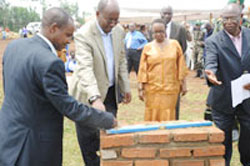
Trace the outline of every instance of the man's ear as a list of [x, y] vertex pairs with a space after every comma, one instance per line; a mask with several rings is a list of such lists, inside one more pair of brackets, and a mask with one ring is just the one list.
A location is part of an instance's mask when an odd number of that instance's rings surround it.
[[101, 14], [100, 13], [99, 11], [96, 11], [96, 15], [97, 17]]
[[52, 23], [49, 27], [50, 34], [51, 32], [52, 34], [56, 32], [58, 29], [58, 25], [56, 23]]

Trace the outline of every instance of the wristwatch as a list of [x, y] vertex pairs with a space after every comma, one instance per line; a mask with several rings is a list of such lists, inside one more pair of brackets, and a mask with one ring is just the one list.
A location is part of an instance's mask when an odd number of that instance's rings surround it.
[[98, 99], [102, 98], [98, 95], [97, 95], [90, 97], [88, 100], [88, 101], [92, 106], [92, 103]]

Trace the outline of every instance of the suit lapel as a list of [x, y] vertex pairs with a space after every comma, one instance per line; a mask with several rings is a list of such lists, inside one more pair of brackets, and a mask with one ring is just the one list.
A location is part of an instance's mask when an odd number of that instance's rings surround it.
[[224, 34], [222, 38], [222, 46], [226, 51], [226, 49], [230, 51], [232, 55], [237, 57], [240, 58], [241, 58], [241, 57], [238, 52], [230, 37], [228, 36], [224, 30], [223, 31], [222, 33]]
[[97, 27], [96, 22], [94, 22], [93, 25], [93, 33], [95, 37], [94, 36], [95, 43], [96, 41], [97, 46], [100, 50], [102, 58], [103, 58], [106, 72], [106, 73], [108, 77], [107, 64], [107, 59], [105, 53], [104, 45], [101, 33]]
[[170, 34], [170, 39], [174, 39], [176, 37], [174, 36], [176, 33], [176, 26], [174, 22], [172, 22], [171, 26], [170, 29], [171, 27]]

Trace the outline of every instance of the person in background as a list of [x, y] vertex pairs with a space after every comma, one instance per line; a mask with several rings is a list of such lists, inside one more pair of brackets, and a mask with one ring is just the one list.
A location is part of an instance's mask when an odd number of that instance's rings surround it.
[[144, 36], [147, 40], [148, 42], [150, 39], [150, 38], [148, 30], [148, 26], [146, 25], [140, 25], [140, 31]]
[[[235, 107], [232, 106], [232, 101], [231, 82], [241, 76], [246, 72], [250, 73], [250, 56], [249, 52], [250, 48], [250, 30], [240, 25], [241, 15], [241, 8], [238, 4], [230, 3], [222, 11], [223, 30], [208, 38], [205, 43], [206, 53], [205, 68], [205, 72], [211, 86], [209, 98], [212, 110], [212, 118], [217, 127], [224, 131], [225, 135], [224, 145], [226, 149], [224, 157], [226, 162], [226, 166], [230, 166], [230, 162], [232, 154], [232, 131], [236, 118], [238, 119], [240, 126], [240, 135], [238, 145], [242, 165], [246, 166], [250, 166], [250, 148], [249, 144], [250, 136], [250, 114], [249, 110], [250, 106], [250, 98], [247, 99]], [[250, 82], [241, 87], [247, 91], [250, 91]]]
[[27, 38], [28, 36], [28, 31], [26, 27], [27, 26], [23, 27], [22, 32], [22, 34], [23, 38]]
[[187, 68], [185, 62], [183, 53], [178, 41], [166, 38], [166, 29], [164, 20], [160, 19], [157, 19], [152, 22], [152, 31], [154, 40], [146, 45], [143, 50], [141, 59], [140, 64], [138, 76], [139, 88], [139, 99], [145, 102], [145, 115], [144, 117], [145, 121], [161, 121], [176, 120], [176, 112], [175, 110], [177, 101], [179, 94], [185, 95], [187, 91], [185, 78], [187, 74]]
[[68, 57], [66, 62], [65, 63], [65, 68], [66, 72], [74, 72], [76, 65], [75, 52], [74, 51], [70, 51], [70, 53]]
[[[169, 39], [174, 39], [178, 41], [181, 47], [184, 56], [187, 48], [187, 44], [186, 33], [185, 27], [184, 27], [177, 23], [172, 20], [173, 16], [173, 8], [170, 6], [166, 6], [168, 7], [163, 7], [160, 12], [161, 18], [164, 20], [166, 28], [166, 37]], [[180, 108], [180, 96], [179, 96], [177, 101], [176, 108], [176, 120], [179, 120]]]
[[199, 21], [197, 21], [194, 28], [193, 33], [193, 39], [194, 43], [192, 56], [194, 60], [194, 68], [196, 71], [196, 77], [202, 78], [204, 77], [203, 72], [203, 58], [204, 40], [204, 33], [201, 29], [201, 24], [203, 24]]
[[147, 40], [145, 36], [141, 32], [136, 30], [136, 26], [135, 23], [130, 23], [129, 26], [129, 31], [126, 35], [125, 39], [126, 53], [128, 64], [128, 72], [130, 73], [133, 67], [137, 75], [138, 72], [139, 64], [142, 51], [143, 48], [146, 43], [147, 45]]
[[63, 117], [65, 116], [81, 125], [90, 127], [94, 130], [97, 129], [108, 129], [117, 125], [117, 122], [112, 114], [90, 107], [78, 102], [71, 96], [68, 93], [64, 67], [64, 63], [57, 56], [56, 50], [60, 50], [66, 46], [71, 40], [75, 28], [73, 18], [61, 8], [51, 8], [44, 13], [42, 20], [42, 28], [40, 33], [31, 38], [20, 39], [12, 41], [7, 47], [4, 53], [3, 60], [3, 69], [4, 99], [0, 113], [0, 166], [62, 166], [62, 157]]
[[7, 34], [5, 30], [6, 29], [2, 29], [2, 33], [1, 31], [2, 35], [2, 39], [5, 40], [6, 40], [7, 36]]
[[[75, 35], [76, 62], [76, 67], [72, 77], [72, 81], [69, 90], [70, 93], [82, 102], [96, 108], [110, 112], [115, 116], [117, 115], [119, 91], [123, 96], [122, 102], [126, 104], [131, 101], [131, 95], [127, 67], [127, 63], [124, 48], [124, 32], [122, 26], [118, 24], [119, 20], [120, 10], [117, 0], [100, 0], [97, 7], [96, 16], [96, 20], [90, 21], [83, 26], [79, 30]], [[83, 158], [86, 166], [100, 166], [100, 157], [96, 154], [99, 149], [100, 143], [99, 130], [94, 130], [81, 124], [76, 123], [77, 135]]]

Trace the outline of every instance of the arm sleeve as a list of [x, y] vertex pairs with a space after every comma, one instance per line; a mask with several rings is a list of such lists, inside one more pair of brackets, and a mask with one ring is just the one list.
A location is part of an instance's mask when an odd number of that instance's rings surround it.
[[66, 116], [70, 119], [83, 125], [95, 128], [103, 128], [107, 129], [112, 127], [113, 122], [114, 118], [112, 114], [110, 113], [101, 111], [85, 105], [77, 101], [72, 97], [68, 95], [66, 80], [64, 72], [64, 67], [63, 63], [59, 60], [57, 60], [50, 64], [47, 69], [43, 74], [43, 75], [41, 79], [44, 92], [46, 96], [53, 106], [62, 114]]
[[[122, 40], [120, 42], [121, 48], [122, 46], [119, 59], [119, 66], [118, 77], [118, 81], [119, 87], [122, 93], [126, 93], [130, 92], [130, 86], [128, 72], [127, 65], [127, 61], [125, 51], [124, 41]], [[122, 35], [124, 36], [121, 38], [124, 39], [125, 33], [126, 32], [122, 31]]]
[[182, 34], [180, 43], [182, 50], [182, 51], [184, 54], [187, 48], [187, 39], [186, 32], [185, 28], [181, 26], [181, 31], [180, 29], [181, 33], [180, 32], [181, 36]]
[[148, 81], [147, 74], [147, 56], [146, 54], [147, 46], [145, 46], [142, 52], [140, 62], [138, 74], [137, 78], [138, 80], [138, 82], [142, 83], [146, 83]]
[[100, 97], [100, 93], [98, 87], [96, 78], [94, 74], [93, 63], [94, 65], [92, 51], [93, 51], [91, 46], [87, 43], [86, 39], [81, 35], [83, 34], [77, 34], [75, 37], [76, 53], [77, 68], [78, 72], [77, 73], [77, 77], [79, 78], [80, 82], [79, 90], [84, 92], [87, 93], [87, 97], [89, 98], [92, 96], [99, 95]]
[[210, 70], [213, 71], [214, 74], [216, 74], [218, 67], [218, 59], [217, 50], [215, 45], [212, 41], [208, 39], [207, 41], [206, 39], [205, 46], [206, 53], [205, 62], [205, 68], [206, 70]]

